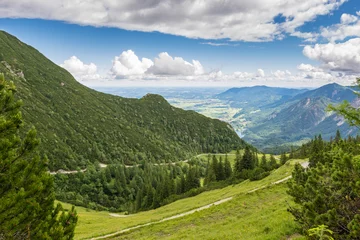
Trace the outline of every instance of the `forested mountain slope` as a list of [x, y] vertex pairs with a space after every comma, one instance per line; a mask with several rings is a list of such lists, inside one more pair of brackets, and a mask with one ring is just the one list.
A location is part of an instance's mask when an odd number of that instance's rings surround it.
[[226, 152], [246, 144], [239, 138], [229, 124], [216, 120], [208, 118], [192, 111], [186, 111], [171, 106], [165, 99], [158, 95], [148, 95], [140, 99], [128, 99], [97, 92], [80, 84], [64, 69], [53, 63], [35, 49], [5, 32], [0, 32], [0, 71], [5, 74], [6, 79], [14, 81], [20, 96], [24, 103], [22, 110], [23, 117], [28, 124], [35, 126], [42, 141], [41, 151], [49, 157], [49, 166], [51, 170], [81, 168], [92, 162], [113, 163], [129, 163], [145, 161], [158, 161], [184, 159], [191, 155], [202, 152]]

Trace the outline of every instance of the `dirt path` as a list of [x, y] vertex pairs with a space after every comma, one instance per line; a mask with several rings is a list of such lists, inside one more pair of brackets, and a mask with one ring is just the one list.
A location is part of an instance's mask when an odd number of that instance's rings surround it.
[[207, 209], [213, 206], [219, 205], [226, 202], [231, 200], [234, 197], [229, 197], [215, 202], [198, 208], [182, 213], [172, 216], [156, 221], [147, 223], [124, 229], [120, 231], [109, 234], [103, 236], [92, 238], [91, 239], [91, 240], [104, 239], [111, 237], [117, 236], [118, 235], [129, 231], [147, 226], [148, 226], [164, 222], [183, 217], [194, 213], [202, 210]]
[[59, 170], [54, 172], [50, 172], [51, 175], [60, 174], [73, 174], [81, 172], [85, 172], [87, 170], [86, 168], [78, 171], [76, 170], [68, 171], [60, 169]]
[[[50, 172], [51, 175], [60, 174], [75, 174], [79, 172], [84, 172], [88, 170], [86, 168], [78, 171], [76, 170], [72, 170], [68, 171], [60, 169], [56, 171]], [[186, 163], [191, 159], [185, 159], [187, 160], [176, 161], [178, 162], [164, 163], [154, 163], [153, 165], [157, 166], [170, 165], [174, 165], [177, 163]], [[137, 166], [141, 166], [141, 164], [136, 164], [134, 165], [125, 165], [126, 168], [129, 168]], [[211, 155], [217, 155], [222, 156], [229, 155], [227, 156], [236, 155], [234, 154], [209, 154]], [[101, 163], [99, 163], [100, 168], [106, 168], [107, 166], [107, 164]], [[204, 154], [200, 154], [193, 157], [196, 157], [204, 156], [208, 155], [208, 153], [202, 153]]]

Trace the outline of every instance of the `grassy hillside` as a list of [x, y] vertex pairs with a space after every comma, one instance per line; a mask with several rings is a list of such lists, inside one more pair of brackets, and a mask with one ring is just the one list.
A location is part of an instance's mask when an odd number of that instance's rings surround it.
[[300, 239], [301, 236], [296, 237], [296, 225], [291, 216], [287, 211], [287, 201], [291, 201], [289, 196], [286, 193], [286, 184], [280, 184], [282, 185], [270, 187], [266, 189], [245, 195], [238, 195], [230, 201], [224, 203], [207, 210], [204, 210], [199, 212], [174, 221], [166, 222], [132, 231], [111, 239], [211, 239], [247, 239], [251, 240], [278, 239]]
[[[268, 236], [282, 236], [289, 235], [295, 232], [293, 224], [287, 225], [288, 220], [291, 216], [286, 211], [286, 207], [285, 200], [289, 200], [285, 193], [284, 187], [274, 187], [272, 183], [276, 182], [290, 176], [294, 164], [303, 160], [293, 160], [278, 169], [273, 171], [271, 175], [259, 181], [247, 181], [220, 189], [204, 192], [196, 196], [180, 200], [164, 206], [157, 209], [126, 216], [115, 217], [108, 214], [110, 212], [98, 212], [79, 207], [77, 207], [79, 218], [75, 239], [86, 239], [91, 237], [104, 235], [125, 229], [134, 226], [156, 221], [181, 213], [230, 197], [234, 197], [234, 199], [213, 208], [213, 207], [200, 213], [200, 216], [210, 214], [219, 214], [223, 216], [218, 218], [225, 221], [218, 225], [212, 230], [209, 228], [204, 232], [211, 231], [215, 231], [219, 227], [226, 228], [227, 223], [230, 226], [235, 219], [242, 222], [246, 221], [245, 216], [253, 212], [252, 220], [261, 217], [267, 220], [261, 211], [249, 211], [255, 206], [259, 206], [264, 203], [264, 199], [269, 197], [277, 201], [271, 203], [267, 203], [268, 213], [275, 211], [270, 215], [273, 221], [268, 225], [264, 223], [253, 231], [262, 232], [267, 226], [271, 229], [265, 231], [277, 234]], [[167, 231], [166, 226], [170, 226], [183, 223], [187, 218], [191, 219], [185, 225], [192, 225], [191, 221], [199, 216], [199, 214], [195, 214], [180, 220], [176, 219], [160, 225], [166, 227], [162, 230]], [[171, 236], [179, 238], [185, 236], [192, 237], [201, 236], [191, 232], [183, 232], [183, 225], [181, 225], [182, 230], [178, 233], [182, 235], [174, 235], [176, 231], [172, 232]], [[153, 227], [145, 227], [142, 231], [146, 231], [145, 238], [150, 236], [157, 236], [149, 232]], [[239, 234], [245, 234], [245, 230], [240, 227], [230, 230]], [[208, 222], [198, 220], [194, 228], [199, 225], [204, 228]], [[233, 216], [226, 221], [226, 215], [228, 211], [233, 212]], [[244, 204], [239, 204], [239, 200], [247, 203], [244, 209], [240, 209]], [[247, 192], [259, 189], [257, 193], [249, 194]], [[218, 239], [220, 233], [214, 235], [213, 239]], [[283, 224], [282, 230], [275, 226], [281, 224]], [[161, 228], [154, 224], [154, 227], [160, 230]], [[137, 239], [138, 235], [135, 238], [129, 237], [129, 239]], [[226, 210], [221, 210], [224, 205]], [[252, 200], [244, 200], [249, 197]], [[259, 193], [262, 197], [258, 198]], [[249, 238], [243, 239], [251, 239], [249, 234]], [[69, 208], [69, 205], [64, 206]]]
[[98, 162], [107, 163], [131, 163], [145, 161], [170, 161], [183, 159], [201, 152], [227, 152], [234, 148], [243, 146], [244, 142], [238, 137], [229, 124], [205, 117], [192, 111], [185, 111], [174, 107], [167, 103], [160, 95], [147, 95], [140, 99], [128, 99], [97, 92], [86, 87], [77, 82], [67, 71], [50, 61], [35, 49], [23, 43], [16, 38], [4, 32], [0, 32], [0, 72], [4, 72], [6, 78], [15, 82], [18, 90], [18, 96], [25, 102], [22, 109], [23, 117], [27, 123], [35, 126], [42, 141], [41, 149], [50, 159], [50, 170], [83, 168], [90, 163]]

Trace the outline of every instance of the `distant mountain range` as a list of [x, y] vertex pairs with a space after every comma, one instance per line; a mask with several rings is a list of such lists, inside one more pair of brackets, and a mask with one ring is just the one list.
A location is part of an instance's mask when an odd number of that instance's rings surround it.
[[354, 92], [356, 88], [342, 86], [336, 83], [332, 83], [313, 90], [299, 89], [276, 88], [261, 86], [242, 88], [232, 88], [218, 95], [217, 99], [227, 100], [233, 106], [242, 107], [248, 121], [246, 129], [243, 133], [245, 135], [244, 139], [262, 150], [270, 152], [280, 152], [288, 148], [292, 145], [298, 145], [310, 139], [315, 135], [322, 134], [323, 139], [330, 139], [338, 128], [344, 137], [358, 134], [357, 129], [348, 125], [342, 118], [327, 111], [328, 104], [338, 104], [345, 100], [355, 105], [359, 105], [359, 100]]

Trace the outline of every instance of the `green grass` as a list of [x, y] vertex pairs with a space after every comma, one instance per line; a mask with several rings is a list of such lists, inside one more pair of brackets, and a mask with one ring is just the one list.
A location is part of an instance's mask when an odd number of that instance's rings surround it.
[[[84, 239], [96, 236], [99, 236], [115, 232], [130, 227], [146, 223], [160, 220], [164, 218], [188, 211], [214, 202], [231, 196], [248, 197], [253, 195], [243, 195], [248, 192], [257, 188], [262, 188], [270, 185], [274, 182], [282, 179], [290, 175], [293, 168], [294, 163], [303, 161], [305, 160], [293, 160], [278, 169], [273, 171], [271, 175], [259, 181], [245, 181], [239, 184], [223, 188], [202, 193], [194, 197], [183, 199], [172, 203], [154, 210], [134, 214], [124, 218], [118, 218], [110, 216], [108, 212], [98, 212], [79, 207], [76, 208], [79, 216], [79, 221], [75, 233], [75, 239]], [[64, 204], [65, 208], [70, 208], [70, 205]], [[176, 220], [173, 222], [177, 222], [181, 220]], [[230, 202], [238, 202], [233, 200]], [[198, 214], [194, 214], [195, 217]]]
[[290, 197], [286, 194], [286, 185], [283, 183], [249, 194], [238, 195], [230, 201], [203, 211], [175, 220], [149, 226], [123, 234], [112, 239], [246, 239], [257, 240], [274, 239], [286, 239], [296, 233], [296, 224], [293, 220], [292, 215], [286, 211], [287, 205], [286, 201], [291, 201]]

